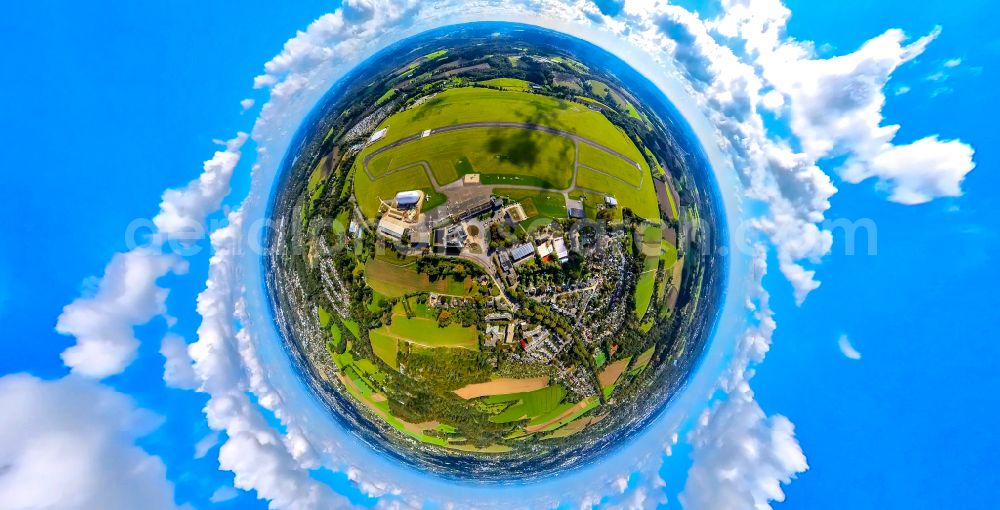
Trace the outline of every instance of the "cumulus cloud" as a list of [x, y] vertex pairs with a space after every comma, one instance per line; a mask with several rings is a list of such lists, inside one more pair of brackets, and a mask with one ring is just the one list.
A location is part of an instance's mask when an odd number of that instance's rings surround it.
[[164, 314], [168, 291], [155, 283], [168, 272], [185, 273], [188, 265], [181, 258], [150, 248], [138, 248], [128, 252], [115, 254], [98, 283], [96, 292], [78, 298], [64, 308], [56, 323], [56, 330], [62, 334], [75, 336], [77, 342], [62, 353], [63, 362], [76, 373], [90, 377], [101, 378], [120, 373], [135, 357], [139, 342], [134, 335], [134, 327], [148, 322], [156, 316]]
[[56, 329], [59, 333], [74, 336], [77, 342], [62, 353], [63, 360], [75, 373], [96, 378], [102, 378], [121, 373], [134, 359], [140, 342], [134, 337], [133, 327], [145, 324], [157, 316], [164, 316], [170, 325], [174, 320], [166, 315], [165, 301], [169, 290], [156, 285], [157, 280], [169, 273], [182, 274], [187, 271], [187, 263], [179, 254], [163, 252], [161, 241], [166, 240], [194, 241], [203, 231], [207, 216], [219, 208], [224, 197], [229, 193], [231, 175], [240, 157], [239, 149], [249, 137], [246, 133], [239, 133], [235, 138], [223, 143], [227, 149], [218, 152], [204, 164], [203, 172], [183, 188], [166, 190], [163, 195], [159, 212], [152, 220], [158, 230], [151, 245], [137, 247], [127, 252], [115, 254], [96, 285], [96, 292], [81, 296], [65, 307], [58, 319]]
[[769, 350], [776, 325], [769, 304], [769, 298], [761, 283], [767, 268], [765, 247], [757, 244], [753, 261], [756, 280], [749, 305], [755, 322], [740, 339], [735, 348], [731, 364], [719, 385], [724, 394], [712, 409], [704, 412], [688, 438], [692, 448], [692, 463], [685, 486], [679, 498], [684, 508], [698, 509], [713, 508], [746, 508], [771, 509], [770, 502], [785, 500], [781, 484], [787, 484], [798, 474], [808, 469], [806, 458], [794, 435], [794, 425], [782, 415], [767, 416], [755, 399], [750, 384], [755, 365], [759, 364]]
[[83, 378], [72, 376], [53, 381], [46, 381], [20, 373], [0, 378], [0, 424], [0, 509], [28, 509], [73, 510], [87, 508], [114, 510], [131, 510], [137, 508], [152, 510], [175, 509], [173, 484], [167, 480], [164, 462], [135, 445], [136, 441], [153, 430], [161, 421], [150, 413], [137, 408], [130, 398], [107, 387]]
[[193, 241], [201, 238], [204, 233], [204, 224], [208, 215], [220, 208], [223, 198], [230, 193], [230, 183], [232, 174], [241, 157], [240, 150], [248, 138], [247, 133], [239, 132], [236, 137], [223, 143], [225, 150], [215, 152], [212, 158], [204, 162], [202, 174], [182, 188], [165, 190], [161, 200], [160, 211], [153, 219], [159, 233], [172, 240]]
[[208, 279], [205, 290], [199, 293], [197, 311], [203, 318], [198, 330], [198, 341], [190, 346], [189, 351], [195, 362], [194, 370], [201, 382], [200, 388], [210, 395], [204, 411], [212, 430], [225, 432], [228, 439], [221, 445], [219, 456], [220, 468], [235, 473], [235, 487], [256, 491], [258, 497], [269, 500], [273, 509], [345, 508], [350, 506], [348, 501], [335, 493], [326, 485], [312, 478], [288, 449], [280, 434], [269, 425], [259, 410], [248, 397], [248, 383], [240, 358], [235, 325], [239, 288], [237, 283], [236, 260], [240, 246], [241, 214], [236, 212], [228, 214], [229, 224], [212, 233], [211, 240], [214, 253], [210, 261]]
[[161, 341], [160, 354], [165, 357], [164, 374], [164, 381], [168, 386], [180, 389], [195, 389], [197, 385], [197, 380], [193, 369], [192, 362], [187, 350], [187, 344], [181, 336], [168, 332]]
[[246, 98], [240, 101], [241, 108], [242, 106], [243, 111], [246, 111], [250, 109], [254, 106], [255, 102], [255, 100], [251, 98]]
[[770, 509], [770, 501], [785, 501], [781, 483], [788, 484], [796, 474], [807, 469], [808, 465], [794, 434], [794, 427], [788, 419], [779, 415], [768, 417], [754, 399], [748, 385], [740, 391], [733, 392], [702, 418], [702, 422], [689, 439], [693, 447], [693, 465], [688, 475], [684, 490], [679, 497], [683, 507], [689, 509], [741, 508]]
[[[937, 197], [961, 195], [960, 185], [965, 175], [974, 168], [972, 147], [959, 141], [939, 141], [936, 136], [930, 136], [912, 144], [895, 144], [898, 125], [885, 125], [882, 110], [886, 100], [885, 87], [892, 74], [902, 65], [919, 56], [940, 33], [940, 28], [907, 44], [907, 37], [901, 30], [891, 29], [865, 43], [855, 52], [829, 58], [816, 58], [811, 45], [792, 40], [783, 34], [790, 12], [775, 0], [755, 0], [747, 2], [728, 2], [728, 9], [716, 26], [722, 33], [742, 38], [764, 80], [787, 98], [792, 132], [801, 144], [805, 155], [814, 160], [846, 155], [846, 162], [838, 170], [848, 182], [855, 183], [872, 177], [890, 191], [889, 199], [906, 204], [922, 203]], [[945, 155], [928, 160], [928, 153], [940, 153]]]

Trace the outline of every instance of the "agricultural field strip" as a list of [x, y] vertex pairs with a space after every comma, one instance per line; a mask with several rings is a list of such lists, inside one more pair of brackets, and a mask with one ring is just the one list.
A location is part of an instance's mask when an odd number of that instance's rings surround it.
[[[430, 134], [436, 134], [459, 130], [481, 128], [517, 128], [533, 130], [566, 137], [577, 143], [583, 143], [626, 161], [638, 171], [640, 176], [640, 184], [636, 186], [615, 175], [578, 163], [574, 165], [574, 176], [569, 187], [565, 189], [556, 191], [572, 191], [575, 187], [577, 166], [583, 166], [588, 169], [618, 180], [636, 189], [641, 189], [644, 182], [644, 172], [639, 164], [630, 158], [614, 150], [576, 134], [566, 131], [538, 124], [511, 122], [471, 122], [432, 129]], [[396, 172], [419, 166], [423, 167], [435, 191], [441, 192], [441, 186], [434, 176], [429, 165], [425, 160], [407, 164], [397, 168], [387, 170], [376, 176], [372, 174], [369, 165], [370, 160], [382, 153], [410, 142], [424, 137], [423, 133], [417, 133], [400, 139], [379, 148], [366, 155], [363, 161], [363, 168], [372, 182]], [[511, 185], [505, 187], [521, 187], [535, 189], [544, 189], [535, 186], [521, 185]]]

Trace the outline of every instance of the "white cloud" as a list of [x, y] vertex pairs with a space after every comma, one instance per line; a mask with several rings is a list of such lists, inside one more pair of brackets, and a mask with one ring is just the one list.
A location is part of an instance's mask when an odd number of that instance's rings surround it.
[[849, 338], [846, 334], [842, 334], [838, 339], [838, 346], [840, 351], [846, 358], [854, 360], [859, 360], [862, 356], [860, 352], [855, 349], [851, 343]]
[[187, 344], [181, 336], [168, 332], [161, 341], [160, 353], [165, 359], [163, 379], [168, 386], [181, 389], [195, 389], [197, 385], [197, 380], [192, 366], [192, 362], [187, 350]]
[[63, 361], [76, 373], [91, 377], [102, 378], [121, 373], [135, 357], [140, 342], [134, 336], [133, 328], [148, 322], [157, 316], [164, 316], [170, 326], [175, 321], [166, 314], [165, 302], [168, 291], [155, 283], [169, 272], [184, 274], [188, 263], [177, 254], [163, 253], [161, 242], [164, 237], [168, 240], [194, 241], [202, 235], [206, 216], [220, 207], [222, 199], [229, 193], [232, 172], [240, 158], [240, 148], [248, 138], [247, 133], [239, 133], [237, 137], [224, 143], [227, 149], [218, 152], [204, 164], [203, 172], [182, 189], [167, 189], [163, 194], [159, 212], [152, 220], [158, 230], [152, 246], [139, 246], [127, 252], [115, 254], [98, 281], [93, 295], [83, 295], [65, 307], [57, 322], [56, 329], [59, 333], [76, 337], [76, 343], [62, 353]]
[[204, 236], [204, 224], [208, 215], [220, 208], [223, 198], [230, 193], [230, 183], [232, 174], [241, 157], [240, 149], [249, 137], [246, 133], [240, 132], [236, 137], [224, 142], [225, 150], [215, 152], [212, 158], [204, 162], [202, 174], [182, 188], [165, 190], [160, 205], [160, 212], [152, 219], [158, 230], [166, 239], [185, 241], [196, 241]]
[[969, 145], [956, 140], [940, 140], [935, 136], [930, 136], [905, 145], [884, 144], [866, 164], [860, 164], [854, 161], [849, 162], [843, 171], [845, 181], [856, 183], [873, 177], [889, 184], [891, 201], [909, 205], [924, 203], [938, 197], [951, 197], [962, 196], [961, 184], [966, 174], [976, 166], [973, 160], [974, 151]]
[[241, 108], [242, 106], [243, 111], [246, 111], [250, 109], [254, 106], [255, 102], [255, 100], [251, 98], [246, 98], [240, 101]]
[[767, 417], [754, 398], [747, 385], [740, 391], [733, 392], [702, 418], [702, 424], [689, 438], [693, 447], [693, 464], [679, 500], [686, 509], [752, 508], [760, 510], [771, 508], [770, 501], [784, 501], [785, 496], [780, 484], [788, 484], [796, 474], [806, 470], [808, 465], [794, 434], [794, 427], [788, 419], [779, 415]]
[[234, 499], [238, 496], [238, 491], [234, 488], [230, 486], [220, 486], [213, 492], [208, 501], [214, 504], [225, 502]]
[[0, 509], [22, 509], [75, 510], [79, 509], [132, 510], [138, 508], [149, 510], [175, 509], [173, 486], [167, 479], [164, 463], [135, 445], [136, 440], [152, 431], [160, 423], [157, 417], [136, 407], [130, 398], [96, 382], [72, 376], [52, 381], [46, 381], [19, 373], [0, 378], [0, 426]]
[[725, 395], [712, 409], [706, 410], [688, 439], [692, 446], [692, 463], [684, 489], [679, 498], [683, 507], [692, 509], [737, 508], [771, 509], [770, 502], [785, 500], [781, 484], [788, 484], [797, 474], [809, 469], [806, 459], [794, 435], [794, 427], [788, 419], [779, 415], [767, 416], [756, 401], [749, 383], [755, 372], [754, 366], [760, 363], [769, 349], [776, 326], [769, 305], [769, 298], [761, 283], [766, 272], [766, 250], [758, 244], [754, 260], [756, 281], [750, 308], [754, 313], [756, 323], [748, 329], [735, 348], [731, 365], [719, 385]]
[[200, 389], [210, 395], [204, 411], [212, 430], [225, 432], [228, 438], [220, 448], [219, 459], [221, 469], [234, 472], [236, 488], [256, 491], [258, 497], [269, 500], [271, 508], [284, 509], [344, 508], [350, 506], [348, 501], [335, 493], [326, 485], [312, 478], [287, 448], [280, 434], [271, 427], [247, 395], [248, 383], [241, 363], [234, 322], [237, 317], [238, 285], [235, 265], [240, 246], [241, 214], [236, 212], [228, 214], [229, 224], [212, 233], [211, 240], [214, 253], [211, 259], [206, 287], [198, 296], [198, 312], [203, 318], [198, 330], [198, 341], [190, 346], [189, 351], [195, 362], [194, 369], [201, 382]]
[[81, 296], [65, 307], [58, 319], [56, 329], [59, 333], [74, 336], [77, 342], [62, 353], [63, 361], [76, 373], [90, 377], [101, 378], [122, 372], [135, 357], [139, 342], [135, 337], [133, 328], [165, 313], [165, 301], [168, 291], [158, 286], [155, 281], [169, 272], [185, 273], [188, 265], [180, 258], [149, 248], [138, 248], [128, 252], [115, 254], [98, 283], [95, 294]]

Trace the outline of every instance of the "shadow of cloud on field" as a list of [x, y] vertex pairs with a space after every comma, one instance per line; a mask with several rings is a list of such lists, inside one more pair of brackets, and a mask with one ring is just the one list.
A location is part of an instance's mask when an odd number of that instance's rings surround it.
[[[560, 162], [568, 162], [568, 169], [572, 172], [572, 166], [575, 161], [574, 144], [562, 143], [563, 137], [529, 129], [505, 128], [490, 129], [489, 136], [483, 148], [491, 154], [498, 155], [508, 163], [533, 170], [540, 169], [540, 165], [556, 165]], [[528, 111], [520, 109], [515, 113], [523, 123], [567, 130], [563, 123], [559, 120], [558, 111], [566, 106], [564, 101], [560, 101], [557, 105], [547, 106], [536, 105]], [[562, 188], [554, 183], [546, 183], [553, 188]], [[541, 155], [550, 155], [544, 161]]]

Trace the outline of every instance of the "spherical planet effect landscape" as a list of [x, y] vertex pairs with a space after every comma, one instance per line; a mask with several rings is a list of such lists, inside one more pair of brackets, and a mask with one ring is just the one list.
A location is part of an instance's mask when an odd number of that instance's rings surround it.
[[307, 383], [339, 422], [379, 451], [444, 476], [482, 480], [527, 479], [582, 465], [626, 440], [660, 412], [696, 368], [718, 314], [724, 280], [724, 226], [714, 178], [700, 146], [682, 118], [652, 83], [615, 57], [590, 44], [556, 32], [516, 24], [480, 23], [442, 28], [407, 39], [380, 52], [338, 82], [301, 127], [273, 192], [265, 271], [271, 305], [287, 347]]

